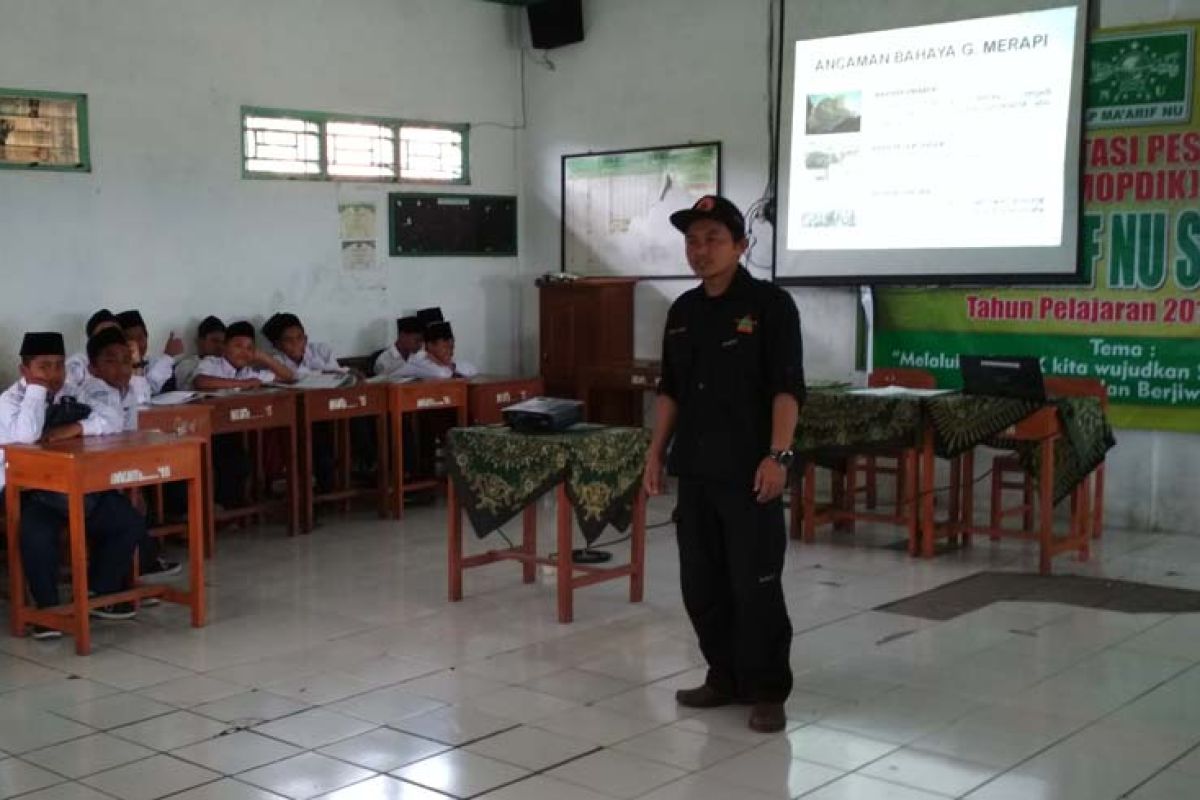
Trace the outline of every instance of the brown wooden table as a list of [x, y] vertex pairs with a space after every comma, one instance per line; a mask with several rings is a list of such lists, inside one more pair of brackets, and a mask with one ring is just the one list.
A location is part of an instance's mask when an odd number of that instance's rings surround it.
[[[293, 393], [283, 390], [251, 390], [204, 397], [200, 402], [212, 408], [212, 436], [233, 433], [245, 434], [255, 439], [257, 457], [255, 461], [252, 501], [249, 505], [235, 509], [225, 509], [213, 515], [214, 523], [262, 515], [282, 504], [286, 507], [288, 532], [292, 536], [297, 532], [300, 497], [297, 458], [297, 403]], [[260, 497], [260, 487], [264, 480], [262, 458], [262, 433], [271, 430], [281, 430], [288, 449], [286, 474], [287, 488], [287, 501], [271, 501]]]
[[[215, 534], [211, 477], [211, 460], [212, 408], [208, 405], [196, 403], [166, 406], [142, 406], [137, 409], [137, 429], [143, 431], [154, 431], [181, 436], [194, 436], [202, 439], [201, 456], [203, 525], [206, 557], [211, 557]], [[156, 514], [160, 524], [151, 529], [152, 535], [162, 536], [186, 533], [187, 523], [166, 524], [161, 487], [156, 494]]]
[[404, 444], [403, 439], [405, 415], [424, 411], [442, 409], [455, 409], [457, 417], [457, 425], [466, 427], [467, 423], [468, 395], [467, 382], [463, 380], [448, 380], [444, 381], [416, 381], [388, 384], [388, 405], [392, 421], [391, 446], [392, 482], [392, 516], [398, 519], [402, 517], [405, 493], [437, 487], [443, 485], [444, 479], [430, 479], [406, 482], [404, 472]]
[[470, 426], [497, 424], [504, 422], [502, 412], [504, 408], [531, 398], [541, 396], [545, 393], [544, 382], [540, 377], [528, 378], [513, 378], [481, 376], [470, 380], [468, 384], [468, 418]]
[[[110, 436], [78, 438], [44, 445], [6, 445], [6, 491], [11, 627], [14, 636], [24, 636], [29, 623], [53, 628], [75, 636], [77, 654], [86, 655], [91, 649], [89, 609], [153, 597], [190, 606], [192, 626], [203, 627], [206, 618], [204, 581], [201, 438], [145, 432], [132, 432]], [[184, 480], [188, 486], [188, 517], [189, 583], [186, 591], [167, 586], [135, 585], [126, 591], [89, 598], [84, 496], [94, 492], [137, 488]], [[66, 494], [68, 507], [68, 530], [72, 584], [72, 603], [38, 610], [27, 605], [25, 580], [20, 555], [20, 493], [24, 490], [41, 490]]]
[[[382, 384], [359, 383], [341, 388], [301, 390], [297, 392], [299, 419], [299, 468], [301, 492], [301, 531], [310, 532], [314, 525], [314, 506], [318, 503], [346, 502], [359, 496], [374, 495], [377, 499], [380, 517], [388, 516], [387, 418], [388, 412], [388, 388]], [[351, 487], [350, 434], [350, 419], [374, 417], [377, 443], [377, 481], [374, 489]], [[339, 489], [323, 494], [317, 494], [313, 482], [313, 426], [321, 422], [331, 422], [335, 427], [336, 448], [340, 456], [338, 473]]]
[[585, 404], [585, 414], [589, 422], [604, 422], [604, 420], [594, 419], [595, 413], [591, 410], [597, 407], [592, 396], [593, 392], [599, 391], [628, 393], [631, 398], [631, 404], [637, 405], [638, 413], [634, 415], [637, 420], [642, 420], [641, 407], [642, 395], [647, 392], [656, 392], [661, 378], [661, 362], [653, 360], [634, 360], [626, 362], [616, 362], [591, 365], [580, 368], [578, 377], [579, 397]]
[[572, 557], [573, 528], [572, 509], [564, 482], [555, 488], [556, 508], [556, 554], [552, 557], [539, 557], [537, 547], [537, 500], [529, 504], [522, 513], [523, 532], [521, 542], [513, 547], [470, 556], [463, 556], [463, 532], [462, 513], [454, 487], [454, 482], [450, 481], [448, 487], [448, 546], [449, 600], [454, 603], [463, 599], [463, 578], [465, 570], [507, 560], [519, 561], [522, 565], [524, 583], [534, 583], [538, 564], [556, 567], [557, 614], [559, 623], [573, 622], [573, 594], [575, 589], [626, 577], [630, 578], [630, 602], [641, 602], [644, 594], [645, 522], [646, 497], [644, 491], [639, 490], [634, 501], [631, 538], [630, 563], [613, 567], [602, 567], [574, 563]]

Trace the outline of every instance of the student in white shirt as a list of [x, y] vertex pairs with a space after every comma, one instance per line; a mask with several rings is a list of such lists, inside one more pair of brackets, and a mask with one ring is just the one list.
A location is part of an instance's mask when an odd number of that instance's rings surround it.
[[[60, 396], [66, 379], [64, 342], [60, 333], [27, 333], [22, 341], [20, 379], [0, 396], [0, 445], [58, 441], [102, 432], [103, 421], [71, 398]], [[146, 522], [122, 493], [107, 491], [86, 495], [84, 505], [89, 547], [89, 589], [98, 595], [121, 591], [128, 583], [134, 550], [146, 538]], [[35, 605], [40, 608], [59, 605], [59, 536], [68, 519], [66, 496], [55, 492], [32, 491], [23, 493], [20, 537], [22, 562], [28, 588]], [[135, 615], [132, 603], [119, 603], [92, 610], [93, 615], [109, 619], [128, 619]], [[35, 624], [32, 633], [37, 638], [51, 638], [59, 634]], [[0, 490], [4, 487], [3, 452], [0, 448]], [[0, 492], [0, 508], [4, 503], [4, 495]]]
[[[66, 359], [66, 389], [68, 393], [78, 390], [89, 376], [89, 359], [85, 350], [73, 354]], [[90, 317], [85, 326], [85, 334], [87, 339], [91, 339], [96, 333], [107, 328], [121, 329], [116, 316], [108, 308], [102, 308]]]
[[145, 376], [154, 395], [174, 388], [173, 380], [175, 360], [184, 353], [184, 343], [171, 331], [162, 354], [152, 357], [148, 355], [149, 336], [145, 322], [138, 310], [132, 309], [117, 314], [117, 320], [129, 343], [133, 354], [135, 371]]
[[394, 343], [380, 353], [374, 362], [373, 371], [376, 376], [390, 376], [397, 375], [411, 357], [419, 352], [423, 345], [423, 327], [416, 316], [408, 316], [397, 319], [397, 337]]
[[201, 359], [192, 380], [194, 388], [199, 391], [210, 391], [226, 389], [247, 389], [258, 388], [267, 383], [276, 382], [290, 383], [295, 381], [296, 375], [291, 369], [256, 347], [256, 333], [253, 325], [245, 321], [232, 323], [226, 330], [222, 354]]
[[195, 355], [185, 356], [175, 365], [175, 377], [176, 389], [186, 391], [193, 390], [193, 379], [200, 360], [208, 356], [222, 356], [225, 338], [226, 327], [220, 319], [210, 315], [199, 323], [196, 343], [197, 351]]
[[412, 357], [401, 371], [401, 376], [430, 380], [443, 380], [455, 378], [472, 378], [480, 373], [474, 365], [455, 359], [455, 341], [450, 322], [436, 322], [427, 327], [424, 334], [425, 345], [423, 350]]
[[[199, 391], [258, 388], [272, 381], [293, 382], [296, 376], [289, 368], [256, 347], [254, 325], [242, 320], [227, 326], [222, 356], [207, 356], [200, 361], [193, 379], [194, 388]], [[241, 434], [214, 435], [211, 445], [214, 477], [213, 494], [215, 501], [224, 508], [235, 508], [244, 505], [246, 484], [251, 472], [250, 457], [242, 443]]]
[[310, 341], [300, 320], [294, 313], [282, 312], [273, 315], [263, 326], [263, 333], [274, 349], [273, 356], [294, 372], [297, 377], [313, 374], [330, 373], [347, 373], [348, 369], [340, 366], [329, 344]]

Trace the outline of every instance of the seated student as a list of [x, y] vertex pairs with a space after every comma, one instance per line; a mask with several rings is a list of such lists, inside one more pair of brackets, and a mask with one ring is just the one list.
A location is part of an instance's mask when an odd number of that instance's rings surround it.
[[427, 327], [424, 334], [425, 347], [422, 351], [414, 355], [400, 372], [401, 376], [422, 379], [432, 379], [471, 378], [479, 374], [479, 370], [467, 362], [455, 360], [455, 342], [450, 322], [436, 322]]
[[[65, 380], [65, 349], [61, 333], [26, 333], [21, 346], [20, 379], [0, 396], [0, 444], [51, 442], [102, 432], [103, 421], [85, 406], [61, 395]], [[133, 552], [146, 537], [146, 522], [124, 495], [114, 490], [87, 494], [84, 505], [89, 551], [88, 565], [90, 590], [98, 595], [124, 590], [130, 577]], [[55, 492], [33, 491], [23, 493], [20, 538], [21, 558], [29, 590], [37, 608], [59, 605], [60, 534], [68, 519], [67, 497]], [[136, 613], [133, 604], [126, 602], [93, 609], [92, 615], [107, 619], [130, 619]], [[35, 638], [52, 638], [62, 634], [34, 625], [32, 633]], [[4, 485], [3, 450], [0, 446], [0, 490]], [[0, 493], [0, 508], [5, 502]]]
[[226, 328], [224, 324], [219, 318], [211, 315], [202, 320], [198, 328], [197, 341], [197, 355], [185, 356], [175, 367], [175, 380], [177, 389], [188, 391], [193, 389], [192, 381], [201, 359], [211, 356], [220, 356], [223, 351]]
[[423, 328], [416, 316], [408, 316], [397, 319], [397, 338], [393, 344], [379, 354], [373, 366], [374, 374], [380, 376], [391, 376], [397, 374], [413, 355], [419, 352], [423, 346]]
[[274, 357], [294, 372], [298, 378], [305, 375], [333, 372], [338, 373], [347, 373], [348, 369], [339, 365], [329, 344], [310, 342], [301, 321], [295, 314], [287, 312], [274, 314], [263, 326], [263, 333], [274, 349]]
[[[193, 379], [194, 389], [201, 391], [212, 391], [226, 389], [254, 389], [273, 381], [291, 382], [295, 380], [295, 373], [282, 363], [257, 349], [255, 342], [256, 333], [252, 323], [241, 321], [227, 326], [222, 356], [209, 356], [201, 359]], [[251, 471], [251, 461], [242, 443], [241, 434], [216, 435], [212, 438], [211, 451], [214, 475], [213, 497], [216, 503], [227, 509], [244, 505], [246, 483]]]
[[205, 357], [200, 360], [192, 380], [195, 389], [205, 391], [258, 388], [267, 383], [278, 381], [287, 383], [294, 382], [296, 376], [293, 370], [256, 347], [256, 333], [253, 325], [245, 320], [228, 325], [221, 354]]
[[[90, 374], [80, 388], [79, 399], [90, 407], [92, 415], [102, 421], [98, 433], [109, 434], [137, 430], [137, 407], [150, 401], [151, 394], [149, 385], [145, 377], [133, 374], [132, 353], [122, 332], [115, 328], [106, 328], [90, 338], [87, 344]], [[181, 564], [161, 558], [157, 541], [148, 535], [139, 544], [140, 577], [143, 581], [153, 581], [181, 573]]]
[[[66, 360], [66, 386], [70, 390], [78, 389], [89, 376], [89, 361], [86, 350], [72, 354]], [[121, 329], [116, 316], [108, 308], [102, 308], [90, 317], [85, 326], [85, 334], [87, 339], [91, 339], [96, 333], [107, 328]]]
[[139, 311], [134, 308], [115, 315], [130, 345], [134, 359], [134, 367], [138, 374], [144, 374], [155, 396], [174, 387], [173, 379], [175, 361], [185, 350], [181, 339], [171, 332], [165, 345], [163, 354], [150, 358], [148, 352], [149, 335], [145, 323]]

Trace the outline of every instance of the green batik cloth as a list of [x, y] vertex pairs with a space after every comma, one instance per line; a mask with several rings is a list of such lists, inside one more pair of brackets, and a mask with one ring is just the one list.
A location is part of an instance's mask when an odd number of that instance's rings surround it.
[[579, 426], [567, 432], [550, 434], [521, 434], [503, 426], [456, 428], [449, 432], [447, 465], [460, 502], [478, 535], [482, 538], [514, 518], [528, 505], [565, 480], [568, 497], [586, 541], [591, 544], [609, 524], [624, 532], [631, 522], [633, 502], [641, 483], [650, 434], [648, 430], [595, 426]]

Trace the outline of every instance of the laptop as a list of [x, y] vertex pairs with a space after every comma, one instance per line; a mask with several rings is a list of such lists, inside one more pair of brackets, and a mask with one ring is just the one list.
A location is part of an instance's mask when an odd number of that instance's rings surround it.
[[1018, 399], [1036, 402], [1046, 402], [1046, 392], [1039, 359], [1034, 357], [981, 356], [960, 355], [960, 366], [964, 394]]

